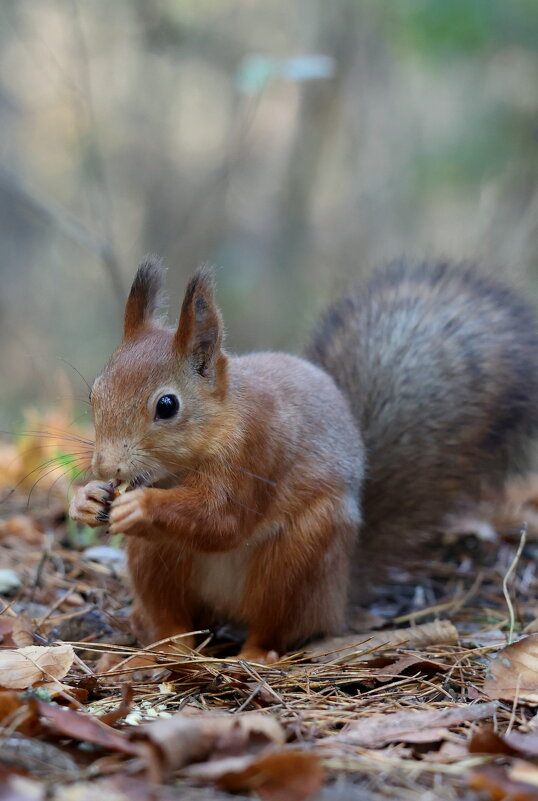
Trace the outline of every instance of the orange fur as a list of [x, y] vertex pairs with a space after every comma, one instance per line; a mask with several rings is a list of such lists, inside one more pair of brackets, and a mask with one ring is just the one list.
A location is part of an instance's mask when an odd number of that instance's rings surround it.
[[[95, 480], [80, 489], [71, 503], [71, 516], [92, 526], [109, 522], [111, 532], [125, 532], [135, 599], [134, 621], [141, 639], [150, 642], [220, 621], [236, 621], [248, 629], [243, 655], [265, 661], [315, 635], [333, 633], [344, 626], [349, 567], [359, 572], [350, 589], [361, 597], [371, 581], [373, 565], [399, 560], [433, 532], [473, 521], [493, 491], [495, 498], [508, 477], [528, 469], [530, 440], [538, 430], [538, 326], [534, 310], [506, 286], [480, 276], [473, 268], [396, 262], [363, 284], [352, 285], [322, 319], [306, 352], [311, 362], [284, 354], [260, 353], [235, 358], [224, 353], [222, 318], [214, 301], [211, 270], [199, 269], [187, 286], [177, 329], [166, 328], [158, 319], [162, 269], [150, 259], [138, 269], [124, 312], [124, 340], [91, 389], [97, 440], [92, 463]], [[499, 514], [503, 520], [533, 511], [509, 495]], [[110, 503], [113, 481], [131, 482], [131, 490]], [[359, 553], [351, 558], [361, 519], [360, 498], [364, 512]], [[362, 436], [367, 450], [367, 475], [363, 485], [365, 459]], [[165, 414], [157, 410], [166, 399]]]
[[[223, 330], [220, 314], [214, 302], [211, 275], [205, 270], [199, 271], [188, 285], [177, 330], [162, 327], [152, 317], [159, 288], [159, 267], [145, 264], [137, 277], [127, 305], [124, 340], [91, 390], [97, 440], [92, 466], [96, 479], [139, 482], [140, 474], [146, 483], [117, 498], [110, 507], [110, 531], [126, 533], [129, 568], [135, 595], [135, 624], [141, 639], [151, 642], [218, 621], [235, 621], [249, 629], [244, 654], [263, 661], [317, 634], [334, 633], [344, 626], [350, 552], [359, 528], [359, 490], [364, 461], [361, 440], [345, 400], [328, 375], [300, 358], [271, 353], [230, 358], [222, 349]], [[91, 491], [82, 487], [72, 505], [72, 516], [96, 525], [96, 509], [104, 511], [93, 481]], [[167, 392], [177, 395], [181, 409], [175, 419], [156, 419], [155, 400]]]

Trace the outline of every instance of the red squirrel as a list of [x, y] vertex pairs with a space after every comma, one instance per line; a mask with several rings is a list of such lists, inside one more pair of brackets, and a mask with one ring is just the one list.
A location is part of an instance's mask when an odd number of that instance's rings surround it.
[[[223, 320], [215, 303], [212, 273], [200, 268], [187, 285], [177, 329], [162, 324], [159, 309], [163, 270], [157, 260], [149, 259], [138, 268], [125, 308], [123, 341], [91, 388], [96, 438], [92, 466], [94, 480], [77, 490], [69, 508], [72, 518], [92, 526], [107, 525], [111, 533], [124, 532], [134, 596], [133, 627], [143, 642], [152, 643], [220, 621], [244, 624], [248, 634], [239, 656], [265, 663], [317, 636], [339, 633], [345, 628], [352, 566], [362, 558], [356, 548], [391, 548], [391, 539], [407, 541], [441, 525], [447, 515], [479, 499], [482, 485], [499, 486], [510, 471], [525, 468], [528, 441], [538, 426], [538, 329], [533, 310], [509, 289], [466, 268], [395, 263], [366, 282], [353, 284], [320, 322], [306, 350], [307, 358], [268, 352], [233, 357], [223, 350]], [[120, 482], [129, 483], [129, 491], [114, 498], [114, 488]]]
[[[139, 268], [125, 308], [123, 342], [93, 385], [91, 393], [96, 439], [92, 467], [96, 480], [79, 489], [71, 502], [71, 517], [93, 526], [107, 524], [110, 532], [126, 534], [129, 570], [135, 595], [134, 627], [144, 641], [155, 642], [223, 618], [247, 625], [248, 634], [240, 656], [255, 661], [274, 660], [295, 643], [342, 627], [345, 614], [348, 566], [359, 523], [359, 495], [364, 463], [362, 442], [347, 403], [328, 374], [303, 359], [285, 354], [261, 353], [235, 357], [223, 351], [223, 322], [214, 300], [212, 274], [200, 268], [187, 287], [177, 329], [164, 327], [157, 317], [162, 275], [160, 265], [151, 259]], [[133, 488], [109, 504], [112, 482], [129, 482]]]

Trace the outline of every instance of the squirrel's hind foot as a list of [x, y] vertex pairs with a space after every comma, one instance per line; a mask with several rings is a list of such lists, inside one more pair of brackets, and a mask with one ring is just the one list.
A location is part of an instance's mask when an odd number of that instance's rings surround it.
[[280, 657], [277, 651], [273, 649], [269, 650], [259, 647], [245, 644], [239, 653], [238, 658], [249, 662], [264, 665], [268, 665], [273, 664], [279, 661]]

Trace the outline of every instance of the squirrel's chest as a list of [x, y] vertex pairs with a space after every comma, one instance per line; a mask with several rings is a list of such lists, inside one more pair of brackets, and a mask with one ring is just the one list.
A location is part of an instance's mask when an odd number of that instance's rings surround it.
[[247, 570], [253, 548], [246, 545], [240, 548], [229, 552], [212, 554], [196, 554], [193, 560], [191, 572], [191, 586], [196, 596], [216, 613], [237, 619], [241, 618], [241, 609]]
[[211, 554], [199, 553], [194, 555], [191, 570], [191, 587], [198, 599], [214, 611], [238, 622], [244, 622], [244, 592], [251, 560], [259, 557], [259, 548], [270, 537], [280, 533], [281, 526], [274, 524], [269, 526], [261, 526], [252, 538], [242, 546], [231, 551]]

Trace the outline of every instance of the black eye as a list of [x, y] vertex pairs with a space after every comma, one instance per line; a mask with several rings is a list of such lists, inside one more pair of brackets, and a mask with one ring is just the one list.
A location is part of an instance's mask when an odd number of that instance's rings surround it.
[[169, 419], [175, 416], [179, 409], [179, 400], [174, 394], [166, 394], [159, 398], [156, 405], [155, 419]]

